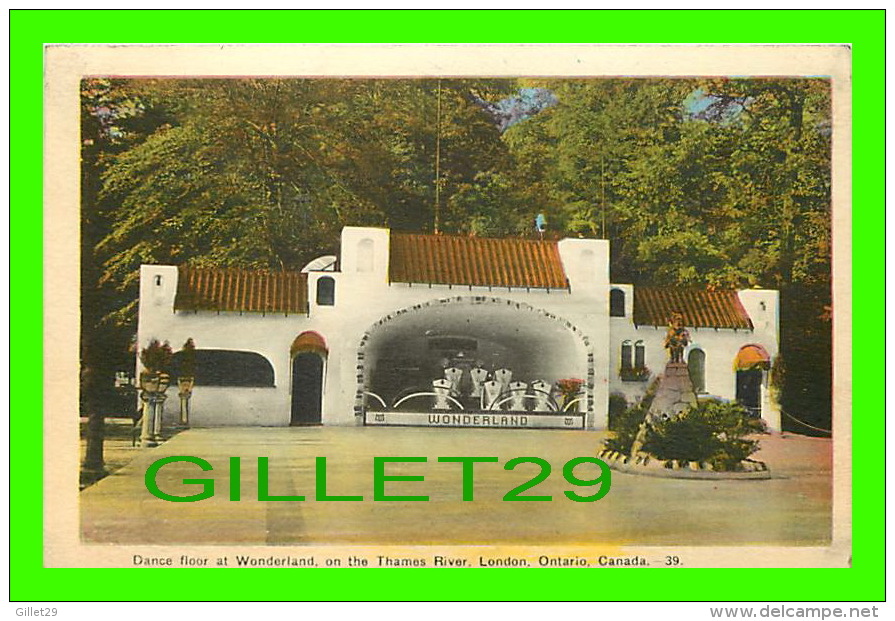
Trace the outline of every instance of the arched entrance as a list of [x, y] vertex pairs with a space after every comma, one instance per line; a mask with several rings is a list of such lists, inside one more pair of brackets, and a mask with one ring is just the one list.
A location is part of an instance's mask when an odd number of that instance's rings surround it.
[[[409, 411], [442, 410], [479, 412], [495, 408], [518, 412], [558, 411], [551, 399], [565, 407], [573, 398], [557, 398], [549, 393], [559, 380], [578, 381], [582, 389], [567, 413], [591, 418], [593, 412], [594, 360], [589, 338], [574, 324], [549, 312], [521, 302], [487, 296], [457, 296], [433, 300], [396, 311], [380, 320], [367, 330], [358, 349], [357, 370], [358, 385], [356, 413], [362, 417], [368, 411], [403, 409]], [[432, 393], [440, 390], [436, 383], [450, 379], [449, 401], [438, 404]], [[488, 384], [499, 380], [510, 388], [506, 393], [490, 393]], [[496, 396], [518, 394], [520, 399], [500, 401]]]
[[691, 382], [695, 393], [700, 394], [706, 392], [705, 383], [705, 354], [703, 350], [699, 348], [694, 348], [690, 350], [688, 357], [688, 369]]
[[313, 425], [322, 423], [323, 388], [325, 363], [327, 352], [325, 340], [317, 332], [309, 331], [301, 334], [295, 339], [290, 350], [292, 363], [291, 386], [291, 425]]
[[770, 356], [761, 345], [753, 344], [742, 347], [739, 351], [735, 360], [736, 380], [736, 400], [744, 406], [751, 415], [758, 417], [762, 415], [762, 388], [767, 382], [767, 372], [770, 367]]

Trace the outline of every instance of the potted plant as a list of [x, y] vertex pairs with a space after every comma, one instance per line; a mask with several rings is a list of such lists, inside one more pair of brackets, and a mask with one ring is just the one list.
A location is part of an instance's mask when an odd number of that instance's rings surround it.
[[563, 398], [561, 409], [563, 412], [567, 408], [576, 397], [580, 391], [584, 381], [576, 378], [567, 378], [558, 380], [557, 379], [556, 386]]
[[140, 353], [140, 360], [144, 368], [140, 375], [141, 399], [144, 403], [141, 443], [145, 448], [158, 445], [161, 429], [162, 407], [170, 379], [167, 372], [173, 353], [170, 346], [167, 342], [163, 344], [153, 338], [146, 347]]
[[151, 339], [147, 347], [140, 352], [140, 360], [144, 368], [140, 376], [140, 388], [150, 393], [164, 392], [168, 385], [169, 379], [167, 373], [173, 354], [171, 347], [166, 341], [163, 345], [156, 339]]
[[619, 370], [619, 376], [622, 381], [647, 381], [652, 373], [649, 368], [645, 366], [639, 367], [621, 367]]

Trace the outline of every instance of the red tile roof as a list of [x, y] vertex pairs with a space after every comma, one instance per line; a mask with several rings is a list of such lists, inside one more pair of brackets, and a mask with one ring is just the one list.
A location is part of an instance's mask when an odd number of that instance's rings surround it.
[[390, 238], [389, 279], [394, 282], [563, 289], [567, 288], [568, 284], [556, 242], [508, 238], [504, 239], [398, 233], [392, 232]]
[[307, 274], [290, 271], [277, 272], [228, 268], [200, 268], [180, 267], [177, 290], [174, 306], [175, 310], [201, 310], [286, 313], [302, 314], [307, 313]]
[[663, 326], [668, 324], [673, 313], [678, 312], [683, 315], [683, 324], [688, 327], [704, 327], [738, 329], [753, 329], [752, 322], [742, 304], [736, 291], [712, 291], [681, 288], [655, 288], [634, 286], [634, 325], [644, 325]]

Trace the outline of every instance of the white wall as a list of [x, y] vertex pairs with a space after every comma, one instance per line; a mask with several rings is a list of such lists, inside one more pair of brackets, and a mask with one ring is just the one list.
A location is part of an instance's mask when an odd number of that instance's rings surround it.
[[[606, 240], [567, 239], [559, 242], [560, 255], [571, 289], [556, 291], [439, 285], [388, 283], [389, 230], [348, 226], [343, 230], [340, 272], [309, 272], [309, 316], [250, 313], [182, 312], [173, 310], [178, 271], [174, 266], [141, 266], [138, 346], [145, 347], [151, 338], [167, 340], [176, 351], [189, 337], [194, 339], [198, 348], [252, 351], [267, 357], [274, 369], [275, 388], [225, 388], [196, 386], [190, 420], [197, 426], [228, 425], [288, 425], [291, 417], [291, 343], [302, 331], [313, 330], [323, 335], [329, 349], [323, 397], [324, 424], [356, 425], [355, 409], [358, 386], [358, 351], [361, 340], [376, 322], [414, 306], [445, 298], [482, 296], [526, 304], [560, 322], [568, 321], [580, 331], [575, 337], [578, 358], [591, 354], [595, 371], [591, 408], [585, 424], [590, 428], [606, 427], [609, 392], [623, 392], [631, 402], [641, 396], [650, 382], [622, 382], [618, 376], [621, 342], [627, 340], [645, 342], [646, 364], [655, 375], [663, 371], [668, 356], [663, 346], [665, 327], [633, 326], [633, 286], [609, 283], [609, 246]], [[699, 346], [706, 354], [706, 392], [725, 398], [735, 397], [734, 359], [741, 346], [758, 342], [774, 357], [777, 353], [779, 313], [777, 291], [749, 290], [739, 294], [756, 327], [754, 331], [738, 330], [690, 329], [692, 342], [688, 350]], [[335, 280], [335, 306], [316, 305], [316, 280], [327, 275]], [[626, 317], [609, 318], [609, 290], [614, 286], [626, 292]], [[179, 408], [174, 390], [165, 409], [173, 419]], [[553, 361], [551, 365], [560, 368], [563, 361]]]
[[[255, 313], [174, 311], [178, 272], [177, 267], [146, 265], [141, 267], [141, 296], [139, 312], [138, 347], [143, 349], [152, 338], [168, 341], [174, 351], [179, 350], [188, 338], [193, 338], [198, 349], [222, 349], [258, 352], [273, 365], [275, 386], [259, 388], [196, 386], [191, 401], [191, 424], [198, 426], [243, 425], [277, 426], [289, 424], [291, 415], [290, 385], [291, 381], [290, 345], [300, 333], [311, 328], [309, 319], [304, 315], [263, 314]], [[171, 387], [165, 407], [166, 416], [173, 419], [180, 415], [176, 387]], [[155, 285], [157, 275], [162, 277], [162, 286]], [[137, 377], [141, 370], [137, 356]]]
[[[346, 227], [343, 232], [340, 272], [309, 272], [309, 316], [248, 313], [185, 312], [173, 310], [178, 271], [173, 266], [142, 266], [139, 347], [144, 347], [152, 337], [169, 341], [176, 351], [187, 338], [194, 338], [199, 349], [230, 349], [256, 352], [266, 357], [274, 367], [275, 388], [225, 388], [196, 386], [192, 402], [191, 422], [196, 425], [289, 425], [291, 413], [291, 376], [289, 347], [296, 336], [307, 329], [319, 332], [325, 339], [329, 348], [324, 394], [324, 423], [329, 424], [356, 424], [354, 406], [358, 382], [357, 357], [360, 341], [376, 322], [403, 309], [445, 298], [482, 296], [526, 304], [544, 313], [538, 316], [544, 321], [570, 322], [580, 330], [574, 338], [583, 369], [588, 351], [594, 356], [595, 375], [592, 396], [593, 407], [587, 418], [588, 427], [604, 427], [608, 396], [607, 359], [608, 323], [604, 313], [595, 313], [594, 308], [608, 307], [608, 243], [595, 240], [565, 240], [559, 244], [561, 256], [573, 292], [479, 287], [414, 284], [388, 284], [389, 233], [384, 229]], [[324, 275], [335, 279], [335, 306], [316, 305], [316, 280]], [[177, 399], [173, 394], [166, 407], [170, 419], [176, 417]], [[550, 365], [560, 369], [567, 363], [555, 359]], [[155, 286], [155, 276], [162, 276], [161, 285]]]
[[[778, 351], [779, 297], [777, 291], [765, 290], [746, 290], [739, 292], [740, 299], [753, 322], [754, 330], [739, 329], [689, 328], [691, 342], [684, 352], [684, 361], [688, 359], [690, 350], [701, 349], [705, 354], [705, 394], [726, 399], [734, 399], [736, 395], [736, 377], [734, 362], [739, 350], [746, 345], [759, 344], [767, 350], [773, 361]], [[662, 373], [669, 358], [668, 352], [664, 348], [666, 326], [633, 326], [633, 292], [626, 291], [626, 316], [609, 318], [612, 336], [609, 354], [611, 358], [609, 370], [610, 382], [610, 391], [625, 394], [630, 403], [641, 398], [654, 378]], [[633, 346], [639, 339], [645, 344], [646, 366], [653, 372], [649, 381], [622, 381], [618, 375], [622, 342], [629, 339]], [[779, 414], [774, 403], [769, 401], [762, 407], [762, 415], [773, 430], [780, 430]], [[628, 285], [611, 285], [619, 289]]]

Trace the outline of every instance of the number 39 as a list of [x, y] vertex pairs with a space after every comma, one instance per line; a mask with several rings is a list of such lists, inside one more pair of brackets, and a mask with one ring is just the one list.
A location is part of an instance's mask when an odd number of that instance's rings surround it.
[[[605, 497], [611, 486], [611, 472], [607, 464], [598, 458], [586, 457], [578, 457], [570, 460], [563, 466], [563, 476], [567, 482], [578, 487], [593, 487], [599, 485], [599, 489], [593, 495], [582, 495], [570, 490], [564, 492], [565, 496], [574, 502], [593, 502]], [[542, 458], [534, 457], [518, 457], [508, 461], [504, 466], [504, 470], [513, 470], [518, 465], [524, 463], [532, 463], [541, 467], [540, 472], [532, 478], [508, 492], [504, 497], [503, 501], [551, 501], [553, 497], [548, 495], [530, 495], [522, 496], [521, 493], [534, 487], [548, 478], [552, 469], [550, 463]], [[588, 479], [582, 479], [575, 475], [574, 471], [577, 466], [584, 463], [595, 464], [598, 468], [600, 473], [596, 478]]]

